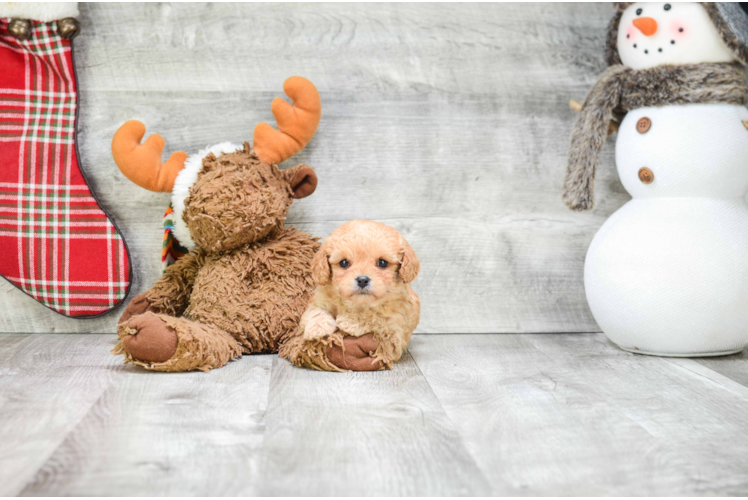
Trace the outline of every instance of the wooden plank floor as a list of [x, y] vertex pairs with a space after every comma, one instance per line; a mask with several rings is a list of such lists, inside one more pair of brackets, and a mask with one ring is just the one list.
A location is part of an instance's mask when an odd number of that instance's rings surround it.
[[334, 374], [300, 370], [274, 356], [248, 356], [212, 373], [159, 374], [120, 364], [122, 359], [107, 354], [115, 340], [111, 334], [0, 334], [0, 495], [488, 495], [748, 495], [748, 360], [744, 354], [712, 359], [671, 359], [640, 356], [620, 351], [599, 334], [506, 334], [416, 335], [402, 361], [390, 373]]

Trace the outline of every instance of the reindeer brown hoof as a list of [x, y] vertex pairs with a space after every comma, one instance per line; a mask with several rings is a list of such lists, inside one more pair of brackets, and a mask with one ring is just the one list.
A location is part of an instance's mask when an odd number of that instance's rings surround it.
[[336, 345], [332, 345], [327, 348], [327, 356], [330, 362], [341, 369], [356, 371], [371, 371], [380, 370], [383, 366], [381, 362], [372, 358], [369, 354], [377, 350], [379, 344], [372, 333], [357, 337], [348, 336], [343, 339], [343, 346]]
[[158, 316], [151, 314], [145, 314], [134, 318], [129, 321], [127, 326], [132, 329], [137, 330], [137, 334], [127, 336], [124, 340], [124, 350], [138, 361], [150, 363], [162, 363], [172, 358], [176, 352], [178, 344], [178, 337], [176, 331], [170, 327]]
[[157, 313], [161, 312], [157, 308], [153, 307], [146, 297], [146, 293], [142, 293], [132, 299], [126, 308], [118, 321], [118, 325], [127, 322], [133, 317], [149, 312]]

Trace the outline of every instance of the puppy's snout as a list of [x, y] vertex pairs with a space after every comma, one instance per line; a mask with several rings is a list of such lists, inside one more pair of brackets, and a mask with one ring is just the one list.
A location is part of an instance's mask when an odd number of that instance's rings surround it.
[[356, 278], [356, 282], [358, 286], [358, 287], [362, 289], [367, 287], [370, 283], [371, 279], [367, 276], [359, 276]]

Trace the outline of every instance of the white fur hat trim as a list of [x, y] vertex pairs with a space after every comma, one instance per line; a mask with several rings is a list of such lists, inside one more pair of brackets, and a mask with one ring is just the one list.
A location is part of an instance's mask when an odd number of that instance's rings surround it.
[[71, 17], [77, 18], [79, 15], [78, 2], [0, 2], [0, 18], [16, 18], [34, 20], [42, 22], [49, 22]]
[[224, 142], [213, 146], [210, 146], [187, 158], [184, 168], [181, 170], [175, 180], [172, 192], [172, 205], [174, 212], [174, 235], [179, 241], [181, 245], [188, 249], [193, 249], [197, 246], [192, 239], [190, 232], [183, 219], [183, 215], [185, 207], [185, 201], [190, 193], [190, 189], [196, 181], [199, 173], [202, 169], [203, 165], [203, 159], [211, 153], [217, 157], [224, 153], [231, 153], [242, 149], [243, 146], [228, 142]]

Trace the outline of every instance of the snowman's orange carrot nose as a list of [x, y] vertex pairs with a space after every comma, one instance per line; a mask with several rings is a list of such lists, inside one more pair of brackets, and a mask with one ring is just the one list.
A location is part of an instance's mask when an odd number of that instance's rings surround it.
[[645, 36], [650, 36], [654, 34], [657, 30], [658, 26], [656, 20], [650, 17], [644, 17], [640, 18], [633, 19], [634, 26], [640, 30]]

